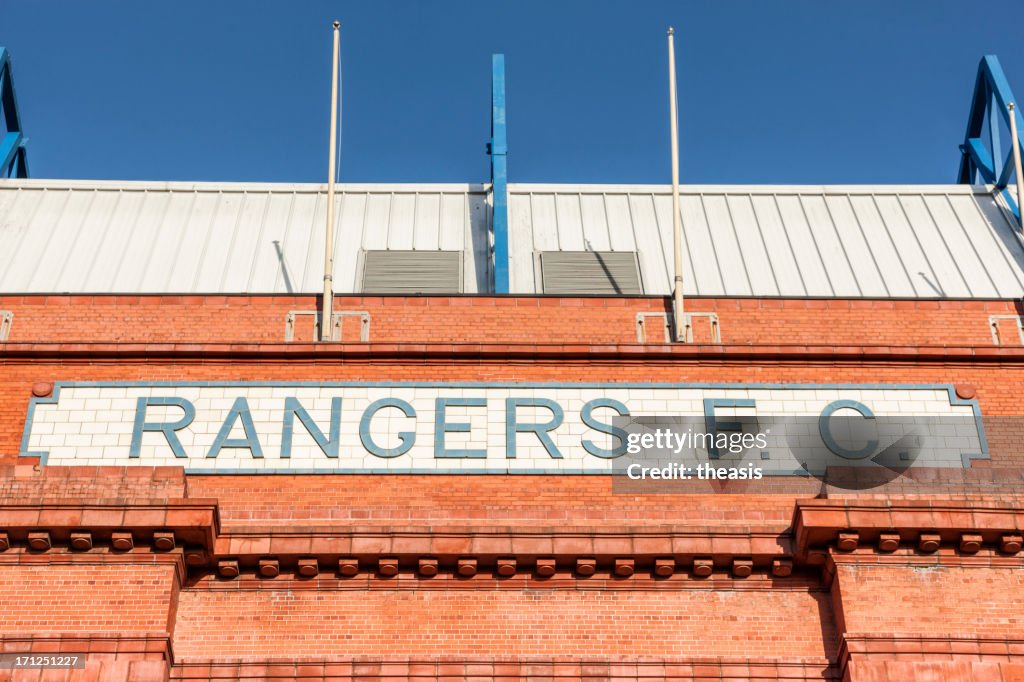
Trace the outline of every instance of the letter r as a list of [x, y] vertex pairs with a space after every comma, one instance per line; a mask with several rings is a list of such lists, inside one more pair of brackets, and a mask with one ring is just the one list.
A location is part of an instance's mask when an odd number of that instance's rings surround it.
[[[175, 397], [138, 397], [134, 425], [129, 455], [132, 458], [140, 458], [142, 438], [144, 432], [162, 432], [175, 458], [187, 458], [188, 456], [175, 432], [190, 426], [195, 417], [195, 409], [192, 403], [186, 399]], [[180, 408], [183, 412], [182, 418], [175, 422], [146, 422], [146, 411], [149, 406], [171, 406]]]

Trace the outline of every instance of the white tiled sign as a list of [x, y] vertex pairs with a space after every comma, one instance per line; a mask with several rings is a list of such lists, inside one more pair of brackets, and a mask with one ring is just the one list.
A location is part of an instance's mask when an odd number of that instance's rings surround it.
[[[856, 403], [878, 416], [951, 416], [979, 424], [940, 466], [961, 466], [961, 456], [985, 456], [977, 403], [957, 399], [949, 386], [707, 385], [627, 384], [285, 383], [106, 383], [58, 383], [51, 397], [32, 399], [20, 454], [44, 457], [48, 465], [183, 466], [194, 472], [237, 473], [325, 472], [428, 473], [610, 473], [618, 440], [611, 435], [612, 419], [626, 412], [634, 416], [705, 416], [710, 402], [742, 401], [744, 408], [717, 407], [724, 416], [744, 409], [757, 414], [818, 417], [825, 410]], [[767, 472], [793, 471], [793, 462], [764, 461]]]

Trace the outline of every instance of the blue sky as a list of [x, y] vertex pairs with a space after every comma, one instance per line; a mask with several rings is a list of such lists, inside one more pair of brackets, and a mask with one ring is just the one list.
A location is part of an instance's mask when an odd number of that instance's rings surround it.
[[43, 2], [7, 2], [3, 8], [0, 41], [11, 53], [33, 177], [298, 182], [326, 179], [331, 18], [342, 20], [343, 104], [342, 180], [349, 182], [480, 182], [488, 178], [490, 54], [507, 54], [510, 180], [524, 182], [668, 183], [669, 179], [665, 27], [676, 25], [683, 181], [689, 183], [940, 183], [953, 182], [978, 58], [995, 52], [1017, 92], [1024, 92], [1024, 3], [1005, 3], [983, 10], [976, 2], [944, 0], [751, 0], [610, 2], [598, 0], [299, 2], [57, 2]]

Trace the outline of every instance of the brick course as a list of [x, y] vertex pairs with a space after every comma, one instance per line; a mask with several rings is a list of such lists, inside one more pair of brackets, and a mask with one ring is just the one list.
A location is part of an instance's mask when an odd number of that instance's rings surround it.
[[[687, 309], [719, 314], [723, 344], [684, 348], [636, 343], [636, 313], [667, 310], [661, 298], [435, 297], [338, 297], [335, 309], [367, 310], [372, 317], [369, 347], [347, 328], [344, 347], [311, 346], [311, 328], [297, 327], [295, 344], [283, 345], [286, 313], [318, 307], [313, 296], [2, 296], [0, 308], [15, 313], [9, 344], [0, 345], [0, 519], [9, 549], [0, 550], [0, 644], [8, 651], [97, 649], [81, 679], [567, 679], [1007, 679], [1024, 667], [1019, 553], [1005, 551], [1005, 541], [1022, 527], [1024, 460], [1017, 417], [1024, 388], [1024, 353], [1013, 339], [994, 345], [988, 315], [1018, 314], [1018, 301], [691, 299]], [[985, 415], [993, 459], [937, 481], [934, 494], [906, 493], [899, 484], [862, 494], [811, 487], [776, 495], [612, 495], [609, 478], [593, 476], [188, 476], [175, 468], [41, 467], [17, 456], [34, 383], [96, 380], [485, 381], [970, 384]], [[24, 545], [29, 532], [48, 532], [53, 549], [35, 552]], [[118, 552], [110, 543], [119, 523], [134, 538], [135, 548]], [[70, 531], [91, 531], [92, 548], [76, 552], [67, 545]], [[942, 548], [931, 554], [917, 548], [921, 534], [938, 534]], [[518, 560], [512, 578], [493, 575], [498, 557]], [[877, 547], [881, 532], [900, 537], [900, 548], [887, 554]], [[314, 558], [319, 575], [311, 579], [297, 576], [298, 561]], [[437, 577], [416, 574], [419, 558], [437, 558]], [[633, 559], [634, 575], [614, 577], [615, 558]], [[172, 549], [158, 550], [153, 539], [163, 529], [177, 539]], [[968, 555], [959, 544], [964, 533], [980, 539], [982, 548]], [[281, 570], [275, 578], [256, 574], [260, 558]], [[380, 559], [395, 559], [398, 576], [379, 575]], [[838, 551], [839, 532], [856, 538], [854, 552]], [[473, 561], [476, 576], [456, 575], [459, 558]], [[341, 575], [339, 559], [356, 560], [356, 576]], [[534, 573], [545, 555], [554, 564], [548, 579]], [[236, 562], [238, 578], [219, 573], [220, 561]], [[712, 576], [698, 577], [695, 559], [710, 562]], [[788, 562], [792, 575], [774, 575], [775, 560]], [[587, 578], [575, 568], [590, 561], [597, 571]], [[750, 578], [737, 577], [735, 566], [752, 567]], [[659, 558], [672, 575], [654, 575]]]

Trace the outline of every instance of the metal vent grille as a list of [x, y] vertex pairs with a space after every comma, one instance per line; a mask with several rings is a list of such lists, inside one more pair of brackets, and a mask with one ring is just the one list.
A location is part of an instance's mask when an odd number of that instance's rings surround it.
[[636, 252], [551, 251], [540, 253], [543, 290], [547, 294], [629, 294], [638, 295], [643, 294]]
[[365, 252], [362, 291], [366, 293], [444, 294], [461, 293], [463, 281], [461, 251], [374, 250]]

